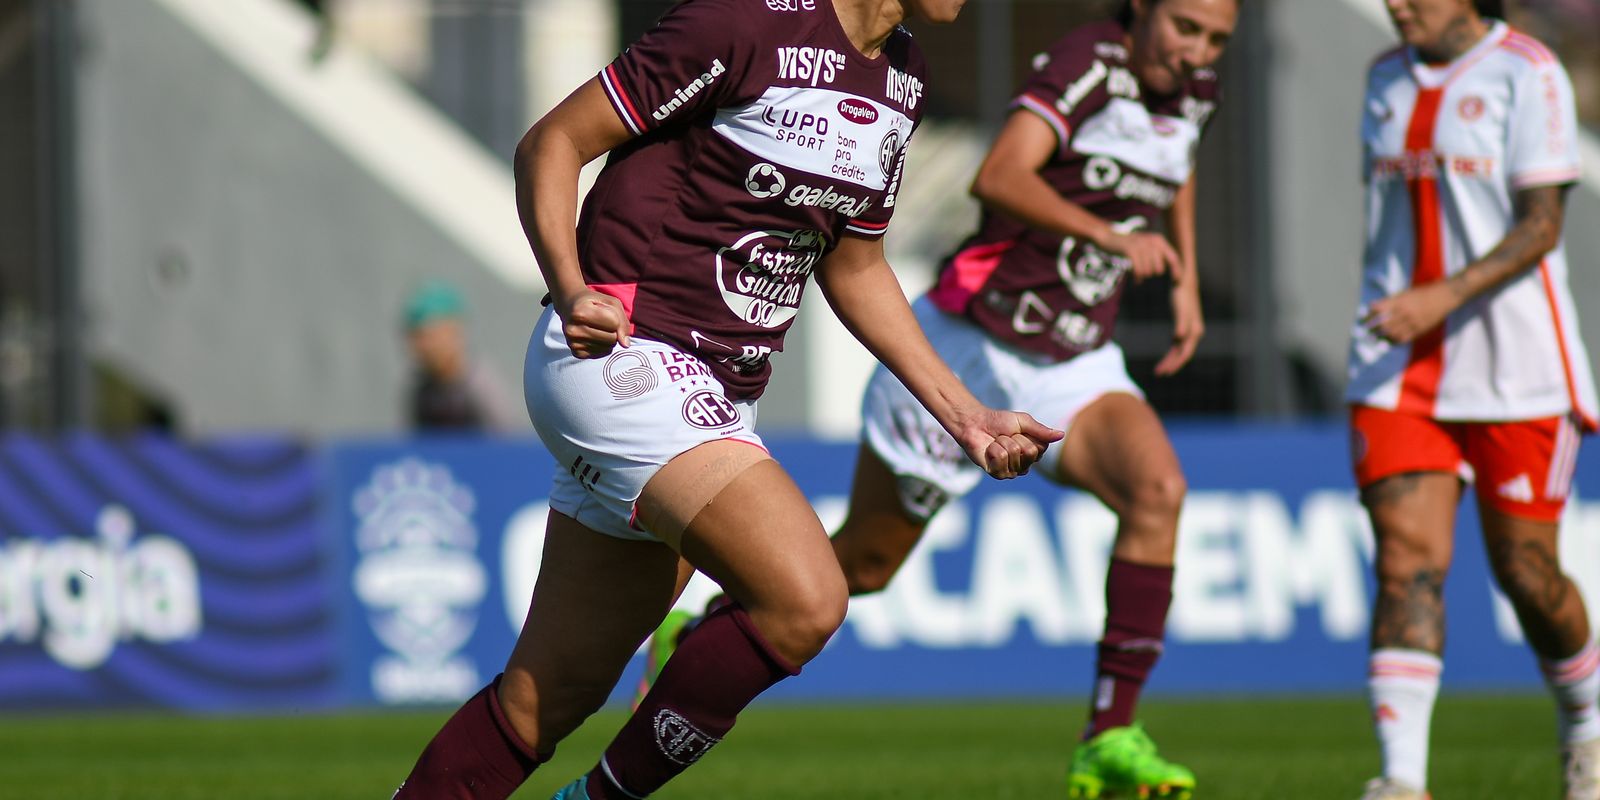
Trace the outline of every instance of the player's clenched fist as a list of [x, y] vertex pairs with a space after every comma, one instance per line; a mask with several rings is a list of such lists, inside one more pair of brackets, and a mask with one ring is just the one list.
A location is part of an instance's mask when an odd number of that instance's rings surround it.
[[577, 292], [558, 305], [556, 310], [562, 318], [564, 335], [574, 356], [581, 359], [593, 358], [606, 355], [617, 345], [629, 347], [628, 330], [630, 323], [620, 301], [612, 296], [586, 289]]
[[1045, 426], [1027, 413], [986, 409], [968, 420], [956, 437], [971, 460], [995, 478], [1007, 479], [1026, 474], [1030, 467], [1042, 457], [1050, 444], [1063, 438], [1065, 432]]

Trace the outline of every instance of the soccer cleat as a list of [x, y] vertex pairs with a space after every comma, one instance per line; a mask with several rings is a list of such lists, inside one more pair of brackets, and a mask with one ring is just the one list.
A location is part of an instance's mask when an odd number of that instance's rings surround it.
[[1157, 754], [1156, 746], [1139, 724], [1130, 726], [1111, 728], [1080, 744], [1074, 753], [1068, 776], [1068, 797], [1077, 800], [1109, 800], [1113, 798], [1161, 798], [1165, 800], [1190, 800], [1195, 786], [1195, 777], [1188, 768], [1166, 761]]
[[1430, 800], [1430, 794], [1424, 790], [1418, 789], [1396, 780], [1388, 778], [1374, 778], [1367, 783], [1360, 800]]
[[1600, 800], [1600, 739], [1563, 746], [1562, 752], [1564, 800]]
[[692, 629], [692, 623], [697, 622], [697, 617], [690, 612], [676, 609], [668, 612], [651, 636], [646, 649], [646, 662], [644, 672], [640, 680], [633, 702], [635, 708], [640, 704], [687, 631]]
[[586, 788], [587, 776], [579, 778], [561, 789], [552, 798], [552, 800], [589, 800]]

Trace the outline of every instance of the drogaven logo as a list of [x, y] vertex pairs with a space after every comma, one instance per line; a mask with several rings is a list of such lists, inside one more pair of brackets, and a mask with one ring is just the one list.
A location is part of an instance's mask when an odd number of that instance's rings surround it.
[[354, 592], [367, 609], [369, 622], [379, 641], [391, 652], [376, 657], [370, 673], [374, 695], [385, 703], [428, 702], [465, 699], [482, 684], [474, 663], [457, 652], [470, 638], [476, 626], [479, 605], [487, 590], [486, 572], [476, 553], [478, 535], [472, 516], [476, 500], [469, 488], [455, 482], [447, 468], [411, 458], [375, 468], [369, 483], [355, 494], [352, 505], [358, 520], [356, 544], [360, 557], [352, 577]]
[[840, 114], [849, 121], [864, 125], [869, 125], [875, 123], [879, 116], [878, 112], [872, 104], [857, 98], [846, 98], [839, 102], [837, 108]]

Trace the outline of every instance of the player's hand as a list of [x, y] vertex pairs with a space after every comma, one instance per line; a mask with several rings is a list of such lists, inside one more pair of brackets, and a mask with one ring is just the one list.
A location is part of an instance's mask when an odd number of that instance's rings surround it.
[[1458, 307], [1459, 301], [1455, 292], [1444, 281], [1436, 281], [1409, 288], [1373, 303], [1361, 323], [1375, 336], [1395, 344], [1408, 344], [1444, 323], [1449, 314]]
[[1154, 371], [1157, 376], [1168, 376], [1176, 373], [1190, 361], [1205, 331], [1205, 327], [1197, 280], [1191, 279], [1176, 282], [1171, 291], [1171, 297], [1174, 321], [1173, 338], [1171, 348], [1155, 366]]
[[1135, 280], [1139, 281], [1165, 273], [1179, 275], [1184, 271], [1176, 251], [1161, 234], [1146, 232], [1122, 233], [1113, 231], [1097, 244], [1102, 250], [1127, 258], [1130, 263], [1130, 270]]
[[1043, 425], [1026, 413], [985, 408], [965, 420], [955, 436], [971, 460], [995, 478], [1007, 479], [1021, 476], [1044, 455], [1050, 443], [1059, 441], [1065, 433]]
[[557, 303], [556, 309], [563, 321], [563, 333], [574, 356], [581, 359], [595, 358], [607, 355], [616, 346], [629, 347], [628, 331], [631, 325], [621, 303], [617, 298], [587, 289], [583, 289]]

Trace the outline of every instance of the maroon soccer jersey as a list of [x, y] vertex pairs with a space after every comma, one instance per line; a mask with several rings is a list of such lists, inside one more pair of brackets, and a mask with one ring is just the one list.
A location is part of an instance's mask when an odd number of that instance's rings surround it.
[[620, 118], [639, 137], [614, 151], [584, 205], [578, 228], [580, 260], [588, 284], [621, 300], [638, 335], [670, 343], [710, 364], [734, 400], [757, 398], [767, 384], [770, 354], [781, 349], [811, 273], [843, 236], [878, 237], [887, 229], [903, 169], [905, 146], [921, 115], [925, 63], [906, 31], [895, 30], [878, 58], [866, 58], [849, 41], [829, 0], [686, 0], [671, 9], [654, 28], [601, 72], [600, 81]]
[[[1123, 233], [1146, 229], [1169, 206], [1192, 172], [1197, 144], [1218, 102], [1217, 78], [1209, 69], [1196, 72], [1178, 93], [1161, 97], [1146, 95], [1129, 68], [1122, 26], [1105, 21], [1073, 30], [1036, 59], [1036, 69], [1012, 105], [1039, 115], [1058, 135], [1057, 150], [1039, 173], [1060, 195], [1108, 221]], [[996, 338], [1060, 361], [1099, 347], [1110, 338], [1130, 262], [1089, 242], [1031, 228], [1001, 213], [985, 210], [980, 229], [946, 260], [930, 297], [944, 311], [966, 315]]]

